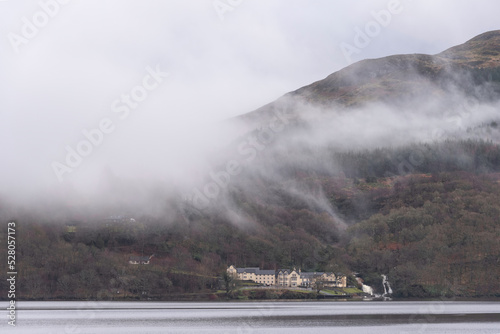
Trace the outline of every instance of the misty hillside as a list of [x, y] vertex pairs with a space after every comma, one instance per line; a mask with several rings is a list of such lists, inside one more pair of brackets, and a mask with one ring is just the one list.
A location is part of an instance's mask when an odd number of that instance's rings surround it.
[[382, 102], [393, 105], [408, 100], [423, 102], [431, 98], [435, 98], [446, 101], [445, 97], [452, 98], [457, 92], [466, 96], [481, 99], [495, 99], [500, 92], [500, 30], [483, 33], [461, 45], [449, 49], [436, 55], [413, 54], [407, 55], [395, 55], [377, 59], [363, 60], [334, 73], [323, 79], [289, 93], [278, 100], [241, 117], [246, 122], [253, 122], [257, 124], [268, 121], [272, 113], [283, 108], [290, 108], [293, 113], [300, 112], [295, 105], [297, 101], [323, 106], [331, 111], [352, 107], [359, 107], [372, 102]]
[[[121, 290], [129, 298], [144, 298], [143, 290], [152, 298], [165, 299], [178, 294], [217, 291], [217, 279], [229, 264], [270, 269], [296, 267], [304, 270], [341, 272], [350, 276], [354, 271], [377, 291], [382, 288], [381, 275], [388, 275], [396, 297], [471, 297], [500, 296], [500, 196], [500, 31], [491, 31], [436, 55], [397, 55], [360, 61], [232, 121], [239, 130], [211, 159], [208, 173], [193, 188], [167, 187], [162, 182], [145, 194], [132, 187], [109, 185], [108, 194], [124, 194], [137, 201], [116, 203], [107, 207], [58, 205], [54, 211], [23, 207], [6, 211], [18, 221], [19, 249], [20, 282], [30, 289], [19, 289], [24, 298], [47, 299], [109, 298], [110, 291]], [[151, 265], [140, 269], [126, 263], [130, 255], [153, 255]], [[155, 207], [154, 213], [145, 210], [139, 198], [147, 198], [148, 207]], [[118, 222], [108, 223], [111, 215], [120, 215]]]

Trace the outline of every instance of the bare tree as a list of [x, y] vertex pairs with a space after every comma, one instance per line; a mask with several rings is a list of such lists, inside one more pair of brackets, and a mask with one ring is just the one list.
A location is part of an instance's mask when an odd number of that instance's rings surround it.
[[223, 280], [225, 285], [226, 295], [229, 296], [235, 290], [236, 286], [237, 280], [234, 276], [230, 274], [226, 271], [224, 271], [223, 276]]
[[318, 295], [322, 289], [323, 290], [325, 287], [325, 281], [321, 279], [316, 279], [313, 284], [313, 287], [316, 291]]

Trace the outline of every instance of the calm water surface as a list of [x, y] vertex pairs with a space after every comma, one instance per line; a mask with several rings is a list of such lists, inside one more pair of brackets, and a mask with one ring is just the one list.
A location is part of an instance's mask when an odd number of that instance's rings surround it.
[[129, 302], [18, 302], [16, 328], [8, 326], [6, 311], [0, 329], [0, 333], [42, 333], [46, 334], [71, 333], [211, 333], [285, 333], [289, 334], [324, 333], [489, 333], [500, 334], [500, 302], [255, 302], [233, 303]]

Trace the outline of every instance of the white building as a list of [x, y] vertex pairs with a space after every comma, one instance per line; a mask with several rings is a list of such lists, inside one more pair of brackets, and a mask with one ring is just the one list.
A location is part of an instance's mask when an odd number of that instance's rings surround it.
[[236, 268], [232, 265], [227, 269], [227, 273], [238, 279], [243, 280], [248, 280], [265, 285], [275, 285], [275, 270], [262, 270], [258, 267], [242, 268]]
[[299, 268], [298, 272], [295, 268], [291, 269], [280, 269], [276, 271], [272, 270], [262, 270], [258, 267], [241, 268], [237, 268], [232, 265], [227, 269], [227, 273], [238, 279], [250, 281], [264, 285], [275, 285], [279, 287], [312, 287], [319, 279], [323, 284], [324, 286], [337, 287], [347, 287], [347, 278], [345, 275], [339, 274], [320, 272], [302, 272]]

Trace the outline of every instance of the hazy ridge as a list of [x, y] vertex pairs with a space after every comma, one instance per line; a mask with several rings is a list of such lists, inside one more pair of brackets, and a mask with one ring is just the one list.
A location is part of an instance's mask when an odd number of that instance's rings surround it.
[[[97, 298], [119, 288], [133, 298], [145, 289], [154, 298], [176, 293], [216, 291], [216, 278], [229, 264], [278, 268], [297, 266], [307, 270], [333, 271], [349, 274], [356, 272], [376, 289], [381, 287], [381, 274], [389, 275], [396, 297], [456, 296], [471, 297], [500, 296], [499, 274], [500, 206], [500, 31], [491, 31], [436, 55], [398, 55], [358, 62], [321, 80], [292, 92], [257, 110], [229, 121], [221, 127], [222, 133], [198, 161], [202, 161], [186, 179], [153, 173], [143, 180], [106, 175], [96, 188], [82, 193], [78, 187], [21, 203], [0, 198], [0, 209], [4, 220], [16, 218], [19, 228], [19, 266], [24, 268], [19, 279], [26, 288], [20, 292], [24, 298]], [[154, 255], [152, 265], [139, 271], [127, 264], [128, 255]], [[112, 215], [136, 220], [110, 226], [103, 224]], [[78, 221], [78, 232], [69, 234], [66, 226], [69, 221]]]

